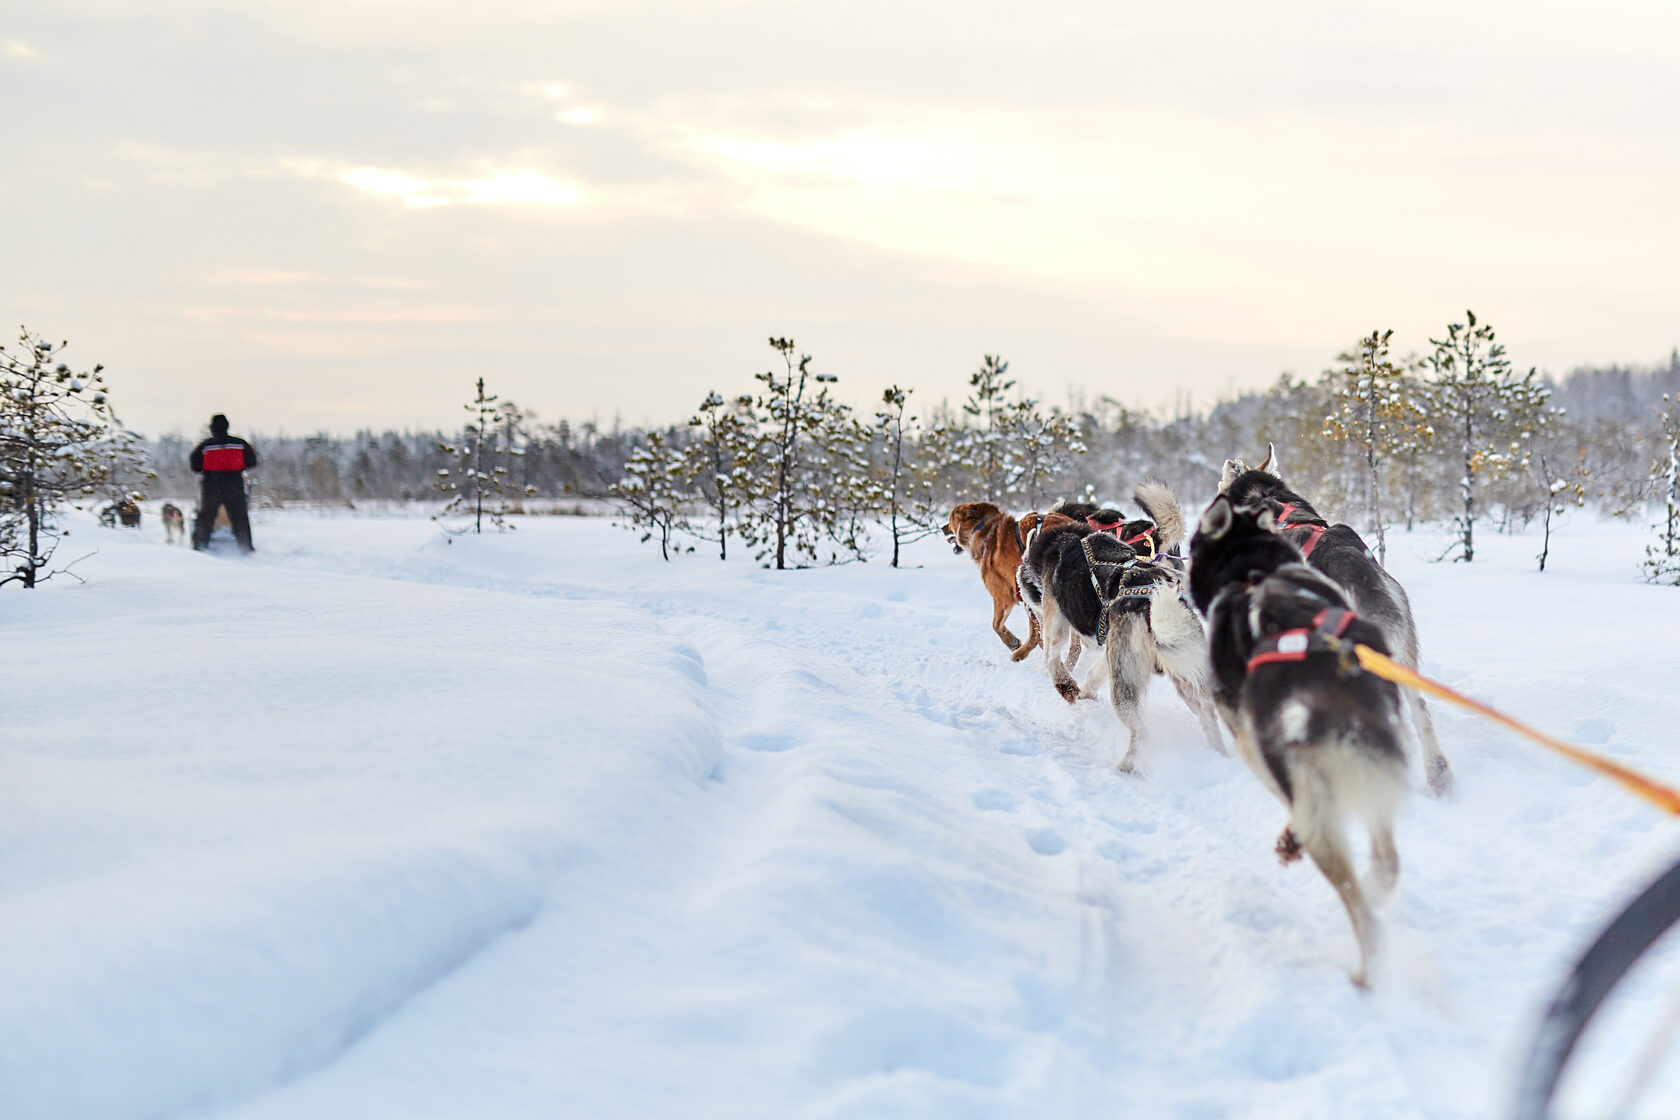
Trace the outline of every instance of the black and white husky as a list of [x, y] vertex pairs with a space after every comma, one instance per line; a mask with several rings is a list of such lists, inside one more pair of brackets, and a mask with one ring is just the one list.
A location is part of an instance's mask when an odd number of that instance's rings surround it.
[[[1397, 662], [1415, 670], [1419, 667], [1419, 645], [1416, 626], [1405, 590], [1375, 559], [1356, 530], [1345, 524], [1330, 525], [1304, 498], [1285, 485], [1278, 471], [1274, 447], [1259, 468], [1247, 469], [1241, 459], [1227, 459], [1224, 464], [1219, 491], [1238, 509], [1263, 506], [1272, 512], [1279, 532], [1301, 550], [1307, 562], [1339, 585], [1349, 597], [1354, 611], [1380, 629]], [[1415, 725], [1422, 754], [1422, 769], [1430, 792], [1438, 797], [1450, 793], [1454, 777], [1434, 731], [1431, 715], [1420, 693], [1408, 691], [1405, 698]]]
[[[1039, 530], [1031, 540], [1018, 577], [1024, 599], [1038, 604], [1047, 666], [1058, 692], [1071, 703], [1083, 693], [1058, 653], [1065, 640], [1076, 647], [1080, 638], [1096, 641], [1104, 650], [1111, 702], [1131, 738], [1119, 768], [1130, 773], [1138, 768], [1139, 750], [1148, 735], [1142, 717], [1143, 700], [1151, 678], [1157, 671], [1166, 674], [1200, 723], [1212, 749], [1225, 754], [1209, 693], [1207, 640], [1199, 619], [1181, 597], [1179, 573], [1173, 566], [1152, 561], [1153, 549], [1143, 554], [1112, 533], [1096, 530], [1084, 521], [1070, 520]], [[1145, 507], [1160, 528], [1168, 550], [1182, 537], [1183, 521], [1169, 490], [1164, 499], [1152, 492], [1155, 508]]]
[[[1299, 548], [1276, 532], [1275, 516], [1267, 507], [1237, 507], [1223, 494], [1204, 513], [1191, 547], [1190, 584], [1192, 599], [1208, 620], [1214, 697], [1246, 765], [1289, 807], [1289, 821], [1277, 850], [1287, 863], [1304, 848], [1339, 895], [1351, 919], [1362, 959], [1353, 980], [1362, 986], [1377, 952], [1380, 930], [1367, 892], [1378, 902], [1392, 891], [1400, 875], [1392, 820], [1409, 787], [1396, 686], [1360, 669], [1351, 652], [1355, 642], [1388, 652], [1382, 629], [1356, 615], [1338, 584], [1305, 562]], [[1346, 827], [1349, 816], [1363, 820], [1371, 842], [1371, 883], [1363, 887], [1355, 874]]]

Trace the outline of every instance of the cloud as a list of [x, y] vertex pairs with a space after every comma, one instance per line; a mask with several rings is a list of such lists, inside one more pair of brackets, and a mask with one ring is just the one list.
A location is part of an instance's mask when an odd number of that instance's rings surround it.
[[584, 199], [584, 189], [578, 185], [539, 171], [516, 168], [493, 168], [473, 177], [425, 177], [397, 169], [369, 167], [344, 167], [328, 160], [313, 158], [290, 158], [279, 162], [288, 173], [309, 179], [332, 180], [366, 193], [398, 199], [406, 206], [416, 208], [461, 205], [484, 206], [574, 206]]

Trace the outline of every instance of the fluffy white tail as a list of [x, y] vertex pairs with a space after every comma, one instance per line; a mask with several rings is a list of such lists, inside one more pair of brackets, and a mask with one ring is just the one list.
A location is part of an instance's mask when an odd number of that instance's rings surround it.
[[1181, 509], [1169, 487], [1158, 481], [1147, 481], [1137, 486], [1133, 493], [1134, 501], [1158, 527], [1158, 552], [1169, 552], [1184, 539], [1185, 525]]

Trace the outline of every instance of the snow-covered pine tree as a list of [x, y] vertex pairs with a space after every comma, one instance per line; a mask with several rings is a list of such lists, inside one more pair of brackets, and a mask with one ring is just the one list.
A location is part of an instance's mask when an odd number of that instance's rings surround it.
[[962, 461], [969, 430], [951, 410], [946, 402], [940, 402], [920, 424], [908, 467], [909, 480], [904, 492], [906, 518], [917, 528], [933, 532], [941, 531], [954, 504], [974, 499], [974, 484], [971, 474]]
[[1087, 450], [1076, 419], [1053, 407], [1048, 414], [1041, 411], [1036, 400], [1023, 399], [1008, 407], [1007, 430], [1011, 433], [1014, 456], [1020, 466], [1008, 491], [1031, 508], [1038, 508], [1052, 487], [1069, 472], [1076, 456], [1083, 455]]
[[1550, 531], [1553, 517], [1566, 513], [1568, 505], [1584, 506], [1589, 478], [1585, 454], [1581, 453], [1573, 470], [1567, 472], [1543, 450], [1530, 457], [1529, 478], [1542, 504], [1543, 534], [1542, 552], [1537, 555], [1538, 570], [1544, 572], [1549, 553]]
[[[435, 487], [453, 496], [434, 517], [451, 536], [469, 531], [480, 534], [486, 518], [500, 532], [514, 528], [504, 520], [511, 511], [504, 496], [511, 487], [507, 468], [494, 462], [495, 456], [492, 444], [498, 424], [497, 396], [486, 393], [484, 380], [481, 376], [476, 382], [475, 398], [464, 406], [470, 417], [456, 443], [439, 441], [439, 450], [453, 460], [452, 467], [439, 469]], [[450, 527], [450, 519], [462, 519], [459, 528]]]
[[819, 487], [819, 522], [830, 545], [828, 563], [865, 559], [869, 545], [869, 525], [882, 509], [882, 493], [877, 480], [877, 430], [859, 421], [849, 407], [832, 401], [815, 436], [822, 453]]
[[1357, 347], [1338, 356], [1343, 365], [1327, 374], [1332, 407], [1323, 424], [1324, 437], [1347, 444], [1362, 464], [1363, 484], [1361, 491], [1369, 530], [1376, 536], [1378, 563], [1386, 563], [1386, 522], [1383, 509], [1384, 470], [1391, 457], [1402, 454], [1417, 441], [1424, 420], [1410, 386], [1407, 370], [1390, 358], [1391, 331], [1375, 331], [1359, 340]]
[[642, 542], [658, 537], [663, 560], [670, 560], [675, 532], [689, 528], [681, 510], [688, 495], [683, 450], [673, 445], [665, 433], [655, 430], [647, 432], [644, 444], [631, 453], [626, 462], [623, 477], [610, 488], [609, 497], [619, 505], [623, 527], [642, 531]]
[[1659, 412], [1662, 440], [1666, 453], [1665, 461], [1660, 461], [1652, 473], [1653, 480], [1659, 484], [1664, 509], [1663, 516], [1656, 526], [1659, 541], [1647, 547], [1646, 558], [1641, 566], [1647, 582], [1680, 585], [1680, 395], [1664, 394]]
[[961, 407], [968, 420], [960, 427], [928, 430], [935, 444], [943, 444], [958, 501], [985, 500], [1006, 507], [1018, 501], [1035, 506], [1070, 468], [1074, 457], [1086, 451], [1077, 419], [1055, 408], [1044, 414], [1036, 400], [1028, 398], [1009, 400], [1007, 394], [1017, 383], [1007, 378], [1008, 362], [995, 355], [984, 355], [981, 367], [970, 376], [970, 394]]
[[877, 489], [879, 509], [885, 514], [892, 545], [891, 566], [899, 566], [902, 546], [937, 532], [937, 526], [928, 516], [935, 479], [925, 477], [917, 469], [922, 448], [918, 443], [920, 420], [906, 414], [907, 401], [913, 390], [893, 385], [884, 391], [881, 404], [875, 414], [875, 422], [883, 437], [883, 451], [878, 470], [879, 480]]
[[66, 569], [51, 569], [52, 559], [63, 533], [54, 516], [65, 502], [94, 495], [110, 476], [130, 442], [113, 413], [100, 365], [78, 373], [59, 358], [67, 343], [52, 344], [24, 329], [15, 348], [0, 347], [0, 557], [4, 557], [0, 586], [15, 582], [29, 589]]
[[1454, 452], [1455, 466], [1463, 471], [1458, 481], [1460, 512], [1453, 518], [1458, 535], [1445, 555], [1457, 551], [1457, 559], [1468, 562], [1474, 559], [1474, 529], [1478, 515], [1478, 485], [1528, 466], [1529, 444], [1535, 430], [1547, 422], [1545, 403], [1550, 391], [1538, 381], [1534, 368], [1518, 378], [1513, 372], [1503, 344], [1497, 342], [1493, 329], [1467, 311], [1465, 323], [1450, 323], [1445, 339], [1430, 339], [1435, 349], [1428, 362], [1435, 376], [1428, 384], [1427, 400], [1436, 436]]
[[760, 481], [751, 504], [742, 510], [738, 528], [743, 539], [756, 548], [760, 561], [773, 556], [775, 569], [787, 569], [790, 560], [819, 561], [821, 540], [835, 538], [837, 506], [824, 492], [831, 455], [826, 442], [842, 431], [838, 417], [846, 411], [829, 397], [828, 386], [838, 380], [834, 375], [811, 372], [811, 355], [799, 354], [793, 339], [772, 337], [769, 342], [785, 362], [783, 372], [771, 370], [754, 376], [763, 386], [756, 399], [758, 439], [750, 466]]
[[[527, 484], [524, 470], [528, 439], [528, 426], [535, 418], [535, 414], [511, 401], [500, 401], [495, 408], [495, 425], [497, 440], [497, 455], [502, 471], [502, 484], [516, 494], [527, 496], [536, 492], [536, 487]], [[524, 513], [523, 502], [517, 501], [509, 508], [510, 512]]]
[[683, 459], [683, 482], [708, 508], [711, 523], [703, 527], [690, 523], [688, 531], [698, 538], [719, 544], [719, 560], [727, 559], [727, 540], [735, 531], [738, 512], [752, 500], [756, 480], [752, 468], [754, 450], [759, 439], [751, 394], [729, 399], [710, 391], [689, 422], [691, 433]]
[[1013, 436], [1012, 413], [1005, 395], [1016, 383], [1006, 377], [1009, 363], [997, 355], [983, 355], [983, 364], [970, 377], [971, 392], [961, 409], [971, 419], [964, 429], [959, 462], [971, 472], [979, 491], [974, 497], [1003, 506], [1022, 468]]

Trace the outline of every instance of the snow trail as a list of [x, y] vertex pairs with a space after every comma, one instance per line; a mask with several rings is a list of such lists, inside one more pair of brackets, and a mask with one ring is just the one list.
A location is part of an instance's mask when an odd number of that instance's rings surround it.
[[[919, 570], [868, 566], [784, 573], [690, 557], [669, 565], [601, 522], [529, 518], [514, 535], [445, 542], [422, 520], [267, 515], [250, 561], [215, 560], [108, 533], [87, 588], [48, 589], [0, 623], [0, 640], [31, 651], [1, 759], [0, 900], [26, 920], [3, 938], [0, 1049], [30, 1063], [0, 1070], [0, 1114], [117, 1116], [972, 1116], [1491, 1117], [1535, 1008], [1607, 905], [1673, 853], [1676, 832], [1614, 788], [1439, 706], [1436, 723], [1462, 783], [1457, 802], [1412, 801], [1400, 825], [1401, 890], [1388, 909], [1389, 973], [1369, 999], [1346, 981], [1356, 953], [1340, 907], [1321, 878], [1271, 857], [1283, 811], [1235, 761], [1215, 756], [1168, 685], [1152, 688], [1146, 778], [1115, 772], [1124, 735], [1105, 701], [1066, 705], [1036, 661], [1009, 664], [972, 565], [933, 540], [911, 551]], [[1423, 565], [1434, 544], [1397, 534], [1390, 555], [1418, 610], [1427, 673], [1675, 781], [1671, 642], [1680, 601], [1604, 574], [1605, 554], [1638, 549], [1612, 534], [1576, 564], [1565, 537], [1546, 576], [1526, 579], [1527, 541], [1494, 539], [1486, 566]], [[206, 669], [229, 735], [194, 733]], [[99, 690], [72, 696], [58, 681], [91, 656]]]

